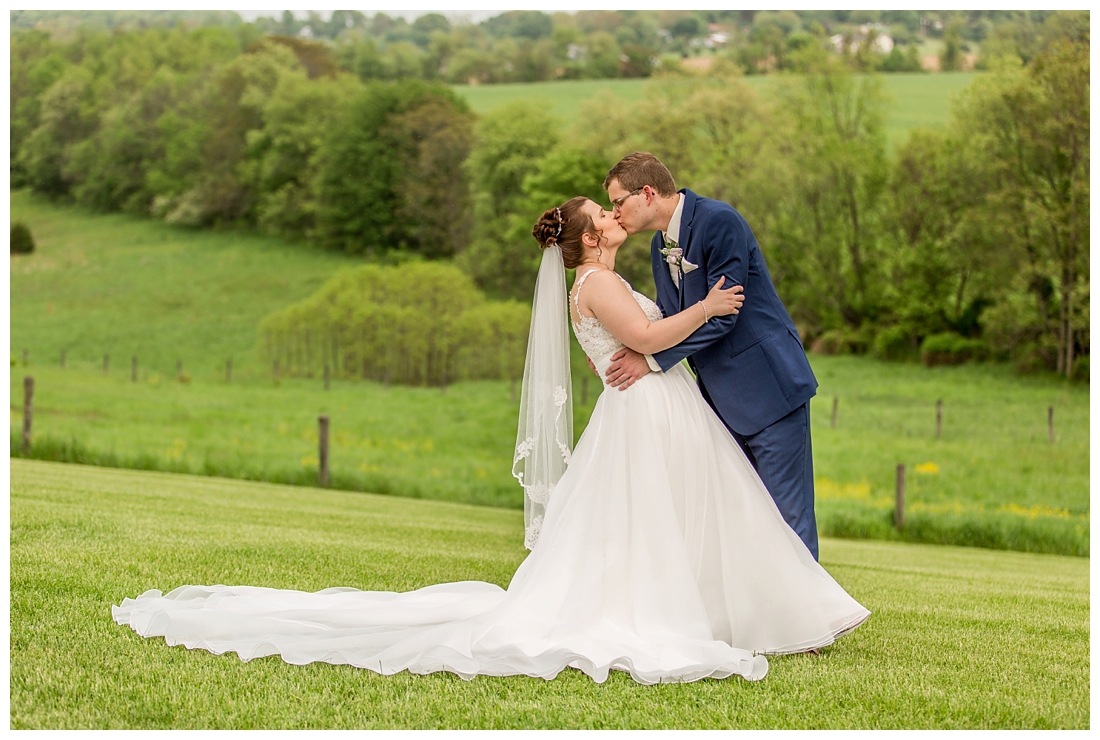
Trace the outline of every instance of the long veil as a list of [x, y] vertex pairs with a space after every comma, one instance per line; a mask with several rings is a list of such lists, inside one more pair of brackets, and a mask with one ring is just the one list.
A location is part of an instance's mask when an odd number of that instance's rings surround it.
[[522, 384], [517, 440], [512, 471], [524, 490], [525, 546], [532, 550], [538, 540], [546, 507], [555, 486], [568, 466], [571, 457], [573, 436], [567, 295], [564, 265], [560, 247], [555, 244], [543, 249], [543, 256], [535, 287], [529, 338]]

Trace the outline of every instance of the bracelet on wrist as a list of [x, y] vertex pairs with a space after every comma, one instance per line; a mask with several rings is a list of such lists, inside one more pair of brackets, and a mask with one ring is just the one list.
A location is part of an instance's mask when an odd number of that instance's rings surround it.
[[699, 303], [703, 310], [704, 316], [704, 323], [709, 323], [709, 314], [706, 307], [704, 302], [700, 301]]

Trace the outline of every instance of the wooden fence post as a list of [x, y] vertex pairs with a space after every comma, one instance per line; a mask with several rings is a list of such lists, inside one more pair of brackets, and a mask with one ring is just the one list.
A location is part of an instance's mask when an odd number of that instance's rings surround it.
[[321, 487], [327, 487], [329, 482], [329, 464], [328, 449], [329, 417], [326, 415], [320, 415], [318, 420], [319, 422], [319, 483]]
[[22, 355], [22, 362], [24, 367], [28, 366], [28, 350], [24, 348]]
[[24, 381], [24, 399], [23, 418], [22, 441], [22, 455], [28, 456], [30, 451], [32, 428], [33, 406], [34, 380], [33, 376], [25, 376]]
[[279, 360], [275, 359], [272, 366], [273, 372], [273, 379], [278, 382], [279, 376]]
[[63, 370], [65, 368], [66, 354], [66, 350], [62, 348], [60, 356], [60, 366]]
[[834, 396], [832, 409], [831, 422], [831, 428], [836, 428], [838, 407], [838, 397]]
[[1053, 445], [1055, 440], [1054, 433], [1054, 411], [1053, 406], [1048, 406], [1048, 442]]
[[330, 365], [326, 362], [324, 369], [324, 390], [329, 390], [330, 386], [330, 380], [331, 374]]
[[942, 430], [942, 416], [943, 400], [938, 398], [936, 405], [936, 439], [940, 438]]
[[898, 464], [896, 468], [895, 516], [895, 525], [897, 530], [902, 531], [904, 524], [905, 492], [906, 483], [905, 478], [905, 464]]
[[230, 357], [226, 363], [226, 382], [229, 383], [231, 382], [232, 368], [232, 361]]
[[177, 381], [182, 382], [183, 375], [182, 366], [182, 360], [177, 358]]
[[131, 378], [132, 382], [137, 382], [137, 356], [132, 356]]

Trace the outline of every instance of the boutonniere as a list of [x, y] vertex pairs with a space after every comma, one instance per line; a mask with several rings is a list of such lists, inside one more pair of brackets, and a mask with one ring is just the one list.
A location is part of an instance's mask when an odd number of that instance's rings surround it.
[[659, 249], [668, 264], [682, 269], [683, 263], [683, 251], [678, 245], [676, 241], [665, 238], [665, 247]]
[[665, 238], [665, 247], [660, 249], [661, 253], [670, 267], [670, 270], [674, 268], [679, 270], [686, 274], [698, 267], [683, 258], [683, 249], [679, 247], [677, 241]]

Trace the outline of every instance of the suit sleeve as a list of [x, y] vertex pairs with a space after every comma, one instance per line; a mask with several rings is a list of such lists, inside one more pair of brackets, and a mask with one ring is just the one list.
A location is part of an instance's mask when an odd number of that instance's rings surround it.
[[[703, 248], [703, 264], [705, 268], [708, 292], [715, 285], [720, 277], [725, 276], [724, 290], [737, 284], [745, 288], [746, 300], [750, 300], [746, 283], [749, 269], [749, 242], [752, 237], [746, 222], [732, 212], [724, 211], [715, 214], [699, 227], [701, 232], [698, 237]], [[654, 354], [654, 358], [662, 369], [666, 371], [685, 358], [727, 336], [735, 327], [738, 315], [733, 314], [713, 318], [678, 345]]]

